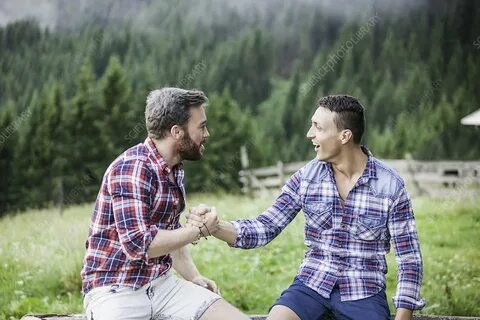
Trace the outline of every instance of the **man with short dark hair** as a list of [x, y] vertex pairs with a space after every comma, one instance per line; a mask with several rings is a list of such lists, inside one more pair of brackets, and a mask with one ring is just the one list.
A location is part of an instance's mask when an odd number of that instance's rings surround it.
[[[82, 271], [82, 285], [87, 320], [156, 319], [172, 319], [187, 320], [207, 319], [211, 320], [236, 319], [241, 320], [250, 319], [218, 296], [215, 282], [200, 275], [186, 247], [189, 243], [197, 241], [202, 236], [208, 236], [218, 228], [218, 218], [209, 212], [202, 223], [191, 222], [182, 227], [178, 221], [185, 206], [184, 169], [181, 161], [201, 159], [205, 148], [204, 144], [209, 135], [206, 124], [205, 108], [208, 100], [203, 92], [173, 88], [164, 88], [152, 91], [148, 96], [145, 115], [148, 137], [144, 142], [125, 151], [107, 168], [96, 202], [90, 225]], [[168, 272], [172, 266], [183, 279]]]
[[[287, 181], [280, 195], [272, 206], [256, 218], [228, 222], [221, 220], [219, 229], [213, 235], [237, 248], [255, 248], [268, 244], [292, 221], [301, 209], [304, 213], [306, 222], [305, 229], [305, 243], [308, 249], [293, 284], [285, 290], [270, 310], [268, 320], [314, 320], [321, 319], [328, 311], [333, 312], [337, 319], [384, 320], [391, 319], [385, 292], [386, 257], [392, 240], [398, 264], [398, 277], [397, 290], [393, 302], [397, 309], [396, 320], [412, 318], [412, 310], [422, 308], [425, 303], [419, 294], [422, 276], [422, 261], [411, 203], [403, 182], [396, 172], [374, 157], [367, 148], [360, 144], [365, 127], [364, 108], [356, 98], [344, 95], [319, 98], [307, 135], [314, 145], [317, 157], [298, 171]], [[193, 208], [187, 221], [202, 221], [203, 214]]]

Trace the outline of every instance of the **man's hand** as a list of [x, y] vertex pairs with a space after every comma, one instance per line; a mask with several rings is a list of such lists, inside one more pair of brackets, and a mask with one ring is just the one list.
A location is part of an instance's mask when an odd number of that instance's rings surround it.
[[[220, 220], [217, 215], [215, 208], [210, 208], [203, 204], [199, 205], [199, 206], [191, 208], [187, 215], [187, 226], [193, 226], [198, 227], [203, 226], [203, 223], [205, 222], [209, 230], [210, 234], [221, 240], [231, 244], [235, 243], [238, 236], [237, 232], [231, 223], [226, 221]], [[202, 232], [207, 235], [205, 228], [203, 227]], [[213, 223], [213, 226], [209, 225]]]
[[193, 279], [190, 281], [213, 292], [218, 294], [219, 292], [217, 286], [214, 281], [211, 280], [202, 276], [198, 276]]
[[196, 207], [192, 207], [186, 215], [187, 220], [186, 222], [186, 226], [203, 227], [203, 223], [207, 222], [206, 221], [206, 212], [210, 212], [211, 208], [203, 204], [200, 204], [200, 205]]
[[[218, 231], [219, 227], [220, 220], [219, 220], [215, 207], [212, 207], [210, 211], [205, 214], [206, 221], [205, 222], [204, 228], [208, 229], [206, 231], [208, 235], [212, 235], [216, 233]], [[204, 229], [201, 230], [204, 231]]]
[[402, 308], [398, 308], [396, 313], [395, 320], [411, 320], [413, 317], [413, 311], [409, 309]]
[[201, 228], [202, 233], [206, 236], [211, 235], [218, 231], [219, 225], [219, 220], [215, 208], [210, 208], [205, 205], [200, 205], [197, 207], [193, 207], [187, 215], [187, 226], [193, 226]]

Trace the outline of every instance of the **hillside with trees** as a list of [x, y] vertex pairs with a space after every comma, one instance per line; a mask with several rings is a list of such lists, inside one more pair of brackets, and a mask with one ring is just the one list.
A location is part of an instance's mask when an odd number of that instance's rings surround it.
[[452, 159], [471, 160], [480, 158], [479, 129], [461, 126], [459, 119], [480, 107], [480, 47], [473, 44], [480, 35], [480, 3], [475, 1], [407, 1], [401, 6], [392, 1], [362, 1], [353, 8], [344, 8], [332, 1], [246, 1], [241, 3], [212, 0], [199, 2], [183, 0], [173, 3], [165, 1], [141, 1], [127, 18], [109, 19], [109, 6], [102, 7], [103, 19], [90, 7], [96, 3], [86, 1], [85, 20], [75, 20], [75, 26], [66, 27], [73, 13], [63, 6], [55, 26], [44, 27], [33, 19], [12, 21], [0, 28], [0, 213], [30, 207], [40, 207], [60, 202], [71, 204], [94, 200], [104, 172], [110, 162], [125, 149], [145, 139], [144, 115], [145, 99], [150, 90], [164, 86], [176, 86], [201, 89], [209, 95], [208, 122], [211, 134], [203, 161], [187, 164], [187, 191], [239, 191], [240, 146], [247, 145], [251, 166], [271, 165], [280, 160], [286, 162], [307, 160], [313, 157], [312, 145], [305, 139], [316, 98], [326, 95], [344, 93], [359, 97], [367, 109], [367, 131], [364, 142], [376, 156], [383, 158], [402, 158], [409, 152], [416, 159]]

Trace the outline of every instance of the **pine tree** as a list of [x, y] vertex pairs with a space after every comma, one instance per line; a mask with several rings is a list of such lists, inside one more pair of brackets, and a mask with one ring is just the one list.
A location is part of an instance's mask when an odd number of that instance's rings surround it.
[[[395, 88], [393, 84], [391, 75], [388, 71], [383, 75], [383, 80], [380, 85], [375, 92], [372, 102], [367, 107], [366, 116], [368, 125], [372, 127], [377, 127], [381, 129], [385, 128], [389, 124], [389, 120], [393, 119], [392, 112], [393, 107], [391, 98], [394, 92]], [[402, 87], [398, 86], [396, 90], [401, 90], [405, 94], [409, 94], [404, 91]]]
[[15, 109], [12, 101], [9, 101], [0, 114], [0, 175], [2, 178], [0, 181], [0, 216], [15, 204], [17, 191], [14, 185], [12, 185], [12, 173], [15, 164], [14, 159], [14, 152], [18, 139], [17, 135], [18, 127], [20, 124], [21, 119], [15, 117]]
[[45, 138], [46, 130], [42, 129], [42, 126], [45, 121], [45, 111], [48, 106], [46, 88], [39, 94], [35, 92], [27, 110], [28, 115], [20, 131], [20, 138], [15, 157], [16, 159], [16, 164], [14, 173], [15, 185], [19, 186], [19, 192], [17, 205], [21, 208], [45, 206], [51, 199], [51, 194], [52, 190], [50, 184], [49, 178], [51, 171], [51, 164], [47, 158], [44, 149], [46, 143]]
[[207, 142], [205, 154], [201, 161], [191, 162], [186, 163], [186, 177], [187, 188], [191, 191], [196, 191], [209, 192], [217, 190], [223, 190], [231, 192], [239, 189], [238, 173], [241, 169], [240, 156], [240, 146], [245, 145], [249, 145], [251, 142], [247, 120], [251, 115], [247, 112], [242, 112], [237, 102], [232, 99], [227, 90], [221, 95], [214, 94], [209, 96], [209, 105], [207, 109], [208, 128], [211, 135]]
[[65, 133], [67, 142], [66, 147], [66, 156], [68, 159], [68, 164], [65, 170], [64, 184], [65, 186], [65, 201], [67, 204], [85, 201], [92, 201], [96, 193], [103, 174], [111, 160], [102, 139], [102, 131], [104, 127], [104, 112], [101, 108], [100, 96], [92, 69], [91, 65], [86, 61], [76, 79], [76, 93], [69, 103], [64, 116]]
[[127, 81], [127, 77], [125, 72], [121, 65], [118, 57], [112, 56], [109, 61], [107, 68], [100, 82], [100, 89], [102, 100], [102, 142], [108, 155], [112, 160], [126, 148], [128, 147], [128, 142], [124, 135], [134, 128], [134, 124], [132, 123], [133, 113], [129, 105], [130, 95], [129, 85]]
[[282, 112], [282, 123], [284, 131], [283, 139], [288, 139], [296, 134], [294, 132], [299, 128], [296, 126], [301, 125], [303, 118], [298, 102], [300, 75], [299, 77], [299, 72], [296, 72], [293, 77]]
[[66, 134], [64, 129], [63, 116], [66, 102], [64, 95], [64, 90], [61, 84], [55, 83], [50, 89], [48, 94], [46, 108], [44, 111], [44, 121], [41, 132], [43, 139], [43, 151], [46, 162], [50, 163], [49, 175], [43, 178], [47, 180], [50, 192], [48, 199], [54, 203], [63, 202], [61, 196], [63, 192], [63, 176], [68, 159]]

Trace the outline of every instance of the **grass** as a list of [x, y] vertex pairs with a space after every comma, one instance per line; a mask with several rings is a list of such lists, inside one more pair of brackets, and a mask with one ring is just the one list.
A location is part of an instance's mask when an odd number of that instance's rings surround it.
[[[68, 208], [61, 217], [55, 209], [45, 210], [34, 210], [0, 219], [0, 254], [2, 258], [0, 264], [0, 319], [17, 319], [27, 313], [71, 313], [82, 312], [82, 301], [79, 274], [84, 251], [84, 245], [92, 204]], [[421, 198], [413, 200], [424, 260], [424, 280], [421, 293], [427, 300], [427, 306], [421, 313], [451, 315], [480, 315], [480, 235], [480, 211], [479, 200], [460, 201], [451, 199], [435, 200]], [[249, 314], [266, 313], [270, 305], [291, 282], [302, 260], [305, 249], [303, 242], [303, 217], [300, 213], [281, 235], [266, 247], [253, 250], [232, 249], [222, 242], [212, 239], [202, 240], [200, 244], [190, 249], [198, 267], [204, 275], [215, 280], [227, 300]], [[255, 216], [271, 204], [273, 198], [251, 199], [246, 197], [227, 195], [194, 195], [188, 199], [191, 206], [201, 202], [215, 205], [220, 216], [229, 219]], [[388, 257], [389, 271], [387, 279], [387, 294], [390, 300], [395, 291], [396, 263], [392, 252]]]

